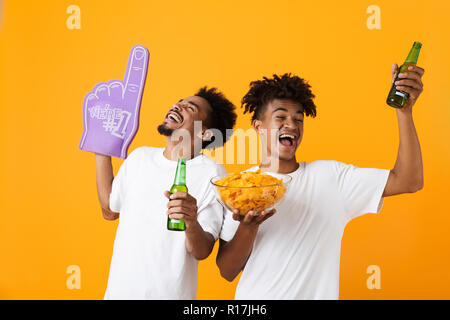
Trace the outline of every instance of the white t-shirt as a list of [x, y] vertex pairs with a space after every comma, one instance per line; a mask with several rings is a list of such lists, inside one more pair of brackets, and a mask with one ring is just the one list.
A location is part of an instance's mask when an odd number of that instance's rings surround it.
[[[243, 271], [236, 290], [235, 299], [339, 299], [339, 272], [341, 240], [345, 226], [350, 220], [366, 213], [379, 213], [383, 203], [382, 196], [390, 170], [360, 168], [335, 161], [315, 161], [311, 163], [301, 162], [299, 168], [290, 174], [292, 180], [283, 199], [275, 206], [277, 213], [262, 223], [259, 227], [252, 251]], [[240, 223], [232, 219], [231, 213], [227, 210], [220, 237], [226, 241], [230, 241]], [[255, 171], [259, 167], [253, 167], [248, 171]]]
[[[175, 175], [177, 163], [164, 157], [162, 148], [140, 147], [132, 152], [123, 163], [114, 179], [110, 196], [110, 210], [121, 213], [117, 229], [105, 299], [196, 299], [198, 261], [185, 250], [185, 232], [167, 230], [167, 207], [168, 199], [162, 194], [172, 186]], [[212, 177], [226, 172], [224, 168], [204, 155], [200, 155], [186, 162], [186, 183], [189, 194], [196, 198], [198, 209], [198, 221], [203, 230], [212, 234], [217, 240], [223, 221], [223, 208], [217, 201], [210, 181]]]

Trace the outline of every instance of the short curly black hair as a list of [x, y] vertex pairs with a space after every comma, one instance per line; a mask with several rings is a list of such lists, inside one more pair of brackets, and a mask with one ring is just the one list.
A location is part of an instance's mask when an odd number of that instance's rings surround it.
[[222, 135], [222, 141], [217, 140], [217, 136], [210, 141], [202, 141], [202, 149], [211, 149], [222, 146], [231, 136], [233, 132], [232, 130], [236, 122], [237, 115], [235, 111], [236, 107], [232, 102], [225, 97], [223, 93], [219, 92], [217, 88], [207, 88], [206, 86], [199, 89], [199, 90], [194, 94], [207, 100], [212, 109], [206, 120], [206, 126], [212, 129], [216, 129], [220, 131]]
[[286, 99], [300, 104], [304, 109], [304, 114], [307, 116], [316, 117], [316, 107], [313, 101], [314, 95], [310, 89], [311, 86], [303, 79], [290, 73], [286, 73], [280, 76], [273, 73], [273, 78], [263, 77], [263, 80], [254, 81], [250, 83], [250, 88], [246, 95], [241, 99], [242, 107], [245, 107], [244, 114], [248, 112], [253, 113], [252, 120], [261, 119], [264, 110], [268, 103], [275, 99]]

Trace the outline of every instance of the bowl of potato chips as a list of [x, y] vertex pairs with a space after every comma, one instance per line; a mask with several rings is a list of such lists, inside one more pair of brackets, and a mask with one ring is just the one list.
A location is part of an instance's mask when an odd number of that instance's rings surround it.
[[261, 172], [260, 169], [254, 172], [247, 171], [239, 173], [233, 173], [225, 175], [213, 177], [210, 182], [214, 187], [218, 199], [229, 211], [238, 210], [241, 215], [244, 215], [250, 211], [255, 211], [259, 213], [265, 210], [269, 210], [282, 199], [292, 178], [290, 175], [267, 172]]

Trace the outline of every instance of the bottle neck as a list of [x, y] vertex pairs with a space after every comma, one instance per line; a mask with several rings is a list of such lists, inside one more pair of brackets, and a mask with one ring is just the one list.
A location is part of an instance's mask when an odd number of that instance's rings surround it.
[[174, 179], [174, 185], [186, 185], [186, 160], [183, 158], [179, 158], [178, 160], [175, 178]]
[[417, 62], [421, 47], [421, 44], [417, 42], [415, 42], [407, 57], [405, 61], [405, 65], [407, 63], [411, 64], [416, 64]]

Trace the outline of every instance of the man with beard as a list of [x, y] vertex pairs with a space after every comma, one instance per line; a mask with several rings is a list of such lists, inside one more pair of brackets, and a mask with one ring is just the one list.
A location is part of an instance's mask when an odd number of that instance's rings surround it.
[[[422, 68], [411, 66], [408, 71], [399, 75], [400, 80], [395, 83], [397, 89], [409, 93], [410, 97], [405, 108], [396, 109], [399, 129], [399, 146], [397, 160], [392, 170], [362, 168], [336, 161], [297, 162], [295, 153], [302, 140], [304, 117], [317, 115], [310, 86], [301, 78], [288, 74], [251, 82], [249, 91], [242, 100], [245, 111], [252, 113], [252, 125], [261, 136], [267, 158], [262, 160], [260, 167], [261, 171], [272, 171], [293, 176], [282, 201], [275, 206], [277, 212], [255, 214], [252, 210], [243, 217], [236, 211], [225, 216], [217, 259], [217, 264], [223, 277], [231, 282], [243, 270], [235, 295], [235, 299], [339, 299], [339, 272], [341, 239], [346, 225], [350, 220], [367, 213], [378, 213], [381, 209], [384, 197], [405, 193], [414, 193], [423, 187], [423, 171], [420, 147], [412, 116], [412, 108], [423, 89], [421, 78], [424, 72]], [[393, 65], [393, 80], [398, 68]], [[255, 171], [258, 166], [248, 170]], [[277, 133], [272, 136], [269, 131]]]
[[[208, 257], [220, 232], [223, 218], [223, 209], [217, 201], [209, 180], [214, 176], [225, 173], [224, 168], [201, 153], [201, 149], [209, 147], [219, 147], [227, 140], [235, 123], [236, 117], [234, 105], [215, 88], [203, 87], [194, 95], [180, 100], [169, 109], [162, 124], [158, 128], [158, 132], [166, 137], [166, 148], [141, 147], [134, 150], [123, 163], [117, 175], [113, 177], [111, 158], [107, 156], [96, 154], [97, 185], [98, 195], [104, 218], [108, 220], [114, 220], [120, 217], [114, 247], [105, 299], [195, 299], [197, 287], [197, 261]], [[188, 193], [180, 192], [170, 195], [168, 190], [173, 183], [178, 157], [186, 158], [186, 164]], [[182, 232], [166, 230], [167, 217], [185, 220], [186, 230]]]

